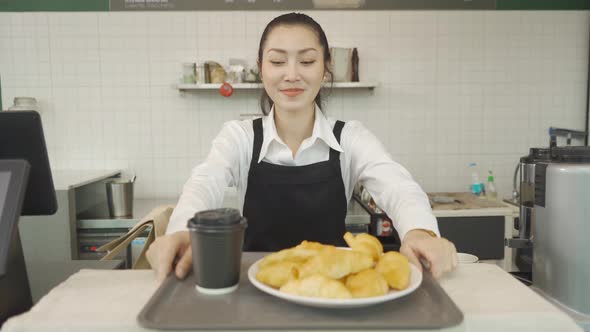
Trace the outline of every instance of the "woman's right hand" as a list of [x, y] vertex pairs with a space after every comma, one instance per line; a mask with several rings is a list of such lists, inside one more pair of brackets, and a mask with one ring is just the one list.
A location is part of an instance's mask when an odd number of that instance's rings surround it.
[[[180, 231], [175, 233], [165, 235], [156, 239], [150, 246], [146, 252], [146, 256], [152, 268], [156, 272], [158, 281], [162, 282], [173, 269], [176, 275], [179, 279], [185, 278], [192, 266], [192, 252], [189, 231]], [[174, 262], [178, 256], [179, 260], [174, 267]]]

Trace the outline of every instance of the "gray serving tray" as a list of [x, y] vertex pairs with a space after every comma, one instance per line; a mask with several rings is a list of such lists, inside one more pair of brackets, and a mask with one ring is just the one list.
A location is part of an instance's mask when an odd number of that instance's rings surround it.
[[195, 290], [195, 282], [192, 274], [183, 280], [178, 280], [172, 273], [160, 286], [139, 314], [138, 321], [141, 326], [153, 329], [176, 330], [267, 330], [348, 329], [365, 330], [376, 329], [436, 329], [458, 325], [463, 319], [463, 314], [429, 273], [424, 273], [422, 285], [414, 292], [402, 298], [364, 308], [348, 309], [322, 309], [294, 304], [264, 293], [253, 286], [248, 280], [247, 271], [250, 265], [267, 253], [243, 253], [239, 288], [235, 291], [225, 295], [204, 295]]

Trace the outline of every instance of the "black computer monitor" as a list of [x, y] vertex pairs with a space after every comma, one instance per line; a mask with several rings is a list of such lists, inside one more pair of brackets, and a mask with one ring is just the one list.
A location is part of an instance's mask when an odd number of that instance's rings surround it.
[[44, 135], [40, 114], [34, 111], [0, 111], [0, 160], [7, 159], [16, 160], [23, 159], [28, 161], [31, 167], [28, 184], [22, 209], [21, 215], [53, 215], [57, 210], [57, 203]]
[[[22, 111], [14, 112], [0, 111], [0, 269], [0, 328], [9, 317], [29, 310], [32, 304], [31, 295], [22, 247], [18, 230], [18, 220], [21, 215], [51, 215], [57, 211], [57, 203], [40, 115], [33, 111]], [[28, 171], [28, 181], [26, 175]]]
[[29, 163], [24, 160], [0, 160], [0, 278], [5, 275], [8, 256], [9, 246], [13, 232], [16, 228], [19, 219], [29, 173]]
[[0, 160], [0, 295], [0, 328], [4, 321], [10, 317], [28, 310], [31, 306], [32, 302], [24, 258], [17, 226], [24, 198], [30, 167], [28, 162], [24, 160]]

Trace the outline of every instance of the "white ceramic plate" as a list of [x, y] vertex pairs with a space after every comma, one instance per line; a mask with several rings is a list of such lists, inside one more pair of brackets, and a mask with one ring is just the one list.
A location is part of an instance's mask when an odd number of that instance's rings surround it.
[[334, 299], [316, 298], [287, 294], [262, 283], [255, 278], [258, 271], [258, 265], [262, 259], [260, 259], [249, 267], [248, 272], [248, 278], [253, 285], [260, 290], [266, 293], [288, 301], [308, 306], [326, 308], [355, 308], [373, 305], [399, 298], [411, 293], [419, 287], [422, 281], [422, 273], [412, 264], [410, 264], [411, 268], [410, 284], [406, 289], [399, 291], [390, 289], [388, 294], [381, 296], [353, 299]]
[[460, 264], [469, 264], [476, 263], [480, 260], [479, 259], [477, 256], [471, 254], [463, 253], [458, 253], [458, 259]]

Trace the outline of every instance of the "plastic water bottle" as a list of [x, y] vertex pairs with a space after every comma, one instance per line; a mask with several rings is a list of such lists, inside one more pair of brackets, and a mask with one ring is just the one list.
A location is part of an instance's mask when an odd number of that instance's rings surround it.
[[496, 201], [497, 199], [497, 191], [494, 180], [494, 176], [491, 170], [488, 170], [487, 189], [486, 193], [486, 197], [487, 199]]
[[483, 185], [481, 181], [480, 180], [478, 173], [477, 164], [474, 162], [468, 164], [471, 172], [471, 191], [474, 195], [478, 196], [482, 195], [483, 189]]

